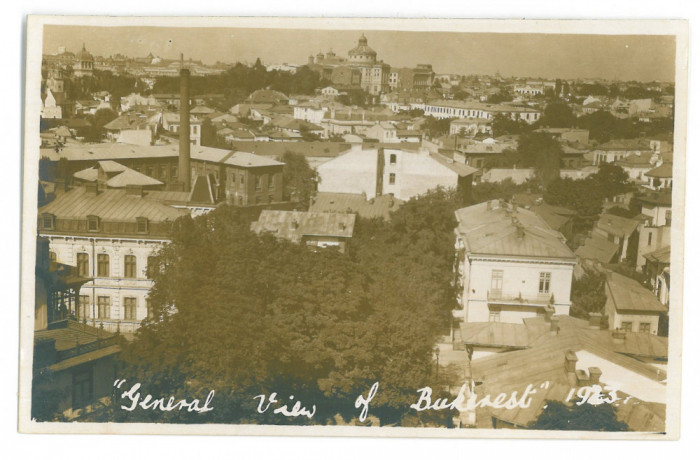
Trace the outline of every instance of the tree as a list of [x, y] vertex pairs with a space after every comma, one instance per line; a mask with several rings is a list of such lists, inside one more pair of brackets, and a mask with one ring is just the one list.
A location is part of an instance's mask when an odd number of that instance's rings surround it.
[[490, 95], [487, 99], [489, 103], [493, 103], [495, 104], [505, 102], [512, 102], [513, 98], [510, 92], [506, 88], [501, 88], [497, 93]]
[[431, 116], [427, 116], [423, 125], [423, 129], [427, 131], [430, 137], [435, 138], [445, 135], [449, 133], [450, 125], [454, 118], [449, 118], [439, 119]]
[[571, 308], [571, 316], [588, 320], [590, 313], [602, 313], [606, 302], [605, 287], [605, 275], [593, 269], [584, 267], [584, 272], [582, 276], [573, 280], [572, 284], [571, 299], [572, 303]]
[[568, 405], [561, 402], [548, 400], [543, 411], [535, 421], [529, 425], [527, 429], [542, 430], [561, 430], [584, 431], [629, 431], [628, 424], [617, 419], [615, 406], [608, 404], [603, 404], [596, 406], [589, 403]]
[[524, 164], [529, 167], [534, 167], [536, 175], [540, 181], [545, 186], [555, 179], [559, 177], [561, 160], [563, 153], [561, 146], [558, 141], [551, 136], [545, 133], [528, 133], [520, 136], [518, 143], [517, 153], [520, 155]]
[[286, 200], [298, 201], [303, 209], [308, 209], [311, 198], [315, 192], [318, 181], [318, 175], [316, 171], [310, 167], [305, 156], [301, 154], [287, 151], [278, 159], [285, 164], [283, 168], [284, 198]]
[[507, 115], [499, 113], [494, 116], [493, 121], [493, 133], [495, 137], [508, 134], [519, 134], [531, 131], [533, 127], [521, 119], [515, 120]]
[[[125, 379], [143, 384], [142, 393], [181, 397], [204, 396], [214, 388], [216, 410], [203, 414], [179, 412], [121, 411], [118, 421], [151, 421], [186, 423], [256, 423], [293, 424], [326, 423], [338, 414], [347, 421], [358, 414], [352, 403], [358, 395], [365, 394], [375, 381], [381, 388], [372, 402], [371, 413], [386, 423], [401, 423], [407, 415], [416, 415], [409, 407], [415, 400], [416, 389], [435, 384], [432, 357], [433, 346], [454, 304], [454, 293], [450, 283], [452, 277], [454, 209], [462, 204], [453, 191], [437, 190], [407, 202], [392, 215], [391, 221], [358, 219], [349, 256], [332, 250], [313, 252], [303, 246], [267, 235], [258, 236], [249, 230], [252, 217], [239, 208], [225, 205], [206, 215], [194, 218], [186, 216], [174, 222], [170, 240], [155, 257], [153, 287], [149, 295], [153, 313], [122, 352]], [[273, 393], [318, 406], [313, 420], [258, 413], [256, 395]]]
[[575, 126], [576, 122], [576, 118], [568, 104], [564, 102], [559, 101], [548, 104], [545, 109], [543, 117], [539, 120], [537, 124], [542, 127], [562, 128], [566, 127], [566, 128]]

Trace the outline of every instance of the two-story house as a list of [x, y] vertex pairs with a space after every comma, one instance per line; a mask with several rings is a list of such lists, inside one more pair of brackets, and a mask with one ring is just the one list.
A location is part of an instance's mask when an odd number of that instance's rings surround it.
[[571, 303], [570, 299], [573, 270], [577, 260], [572, 251], [566, 246], [564, 237], [558, 232], [550, 228], [543, 219], [534, 212], [497, 200], [493, 200], [457, 210], [455, 214], [458, 224], [455, 230], [456, 240], [456, 263], [455, 270], [459, 309], [454, 315], [466, 322], [498, 322], [519, 323], [525, 318], [544, 315], [546, 309], [553, 309], [556, 315], [568, 315]]

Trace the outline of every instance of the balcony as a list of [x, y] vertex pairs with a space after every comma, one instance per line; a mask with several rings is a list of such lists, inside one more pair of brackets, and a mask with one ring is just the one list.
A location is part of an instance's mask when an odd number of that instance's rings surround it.
[[494, 303], [512, 305], [541, 306], [543, 307], [552, 304], [555, 302], [553, 293], [540, 293], [523, 295], [521, 292], [511, 291], [505, 291], [498, 289], [493, 289], [488, 291], [487, 292], [487, 299], [489, 303]]

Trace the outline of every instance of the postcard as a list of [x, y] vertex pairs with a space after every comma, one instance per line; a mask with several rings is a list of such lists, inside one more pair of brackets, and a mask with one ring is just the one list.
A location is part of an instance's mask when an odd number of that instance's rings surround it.
[[117, 433], [478, 438], [672, 439], [679, 437], [686, 138], [688, 23], [680, 20], [528, 20], [29, 16], [27, 31], [23, 198], [19, 430], [28, 433]]

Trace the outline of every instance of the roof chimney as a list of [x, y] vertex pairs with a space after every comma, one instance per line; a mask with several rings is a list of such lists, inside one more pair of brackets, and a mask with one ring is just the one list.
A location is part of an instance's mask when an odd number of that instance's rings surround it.
[[98, 186], [97, 182], [86, 182], [85, 184], [85, 188], [86, 194], [97, 195], [99, 192]]
[[559, 331], [559, 318], [557, 317], [553, 317], [551, 318], [550, 327], [550, 331], [552, 335], [557, 335]]
[[592, 385], [599, 384], [602, 373], [601, 369], [597, 367], [589, 367], [588, 371], [589, 373], [589, 385]]
[[183, 185], [183, 190], [189, 192], [191, 187], [190, 166], [190, 124], [189, 93], [189, 78], [190, 74], [189, 69], [185, 68], [183, 55], [181, 53], [180, 88], [180, 111], [179, 146], [179, 161], [178, 166], [179, 180]]
[[576, 364], [578, 360], [575, 352], [569, 349], [565, 354], [565, 371], [568, 373], [576, 373]]

